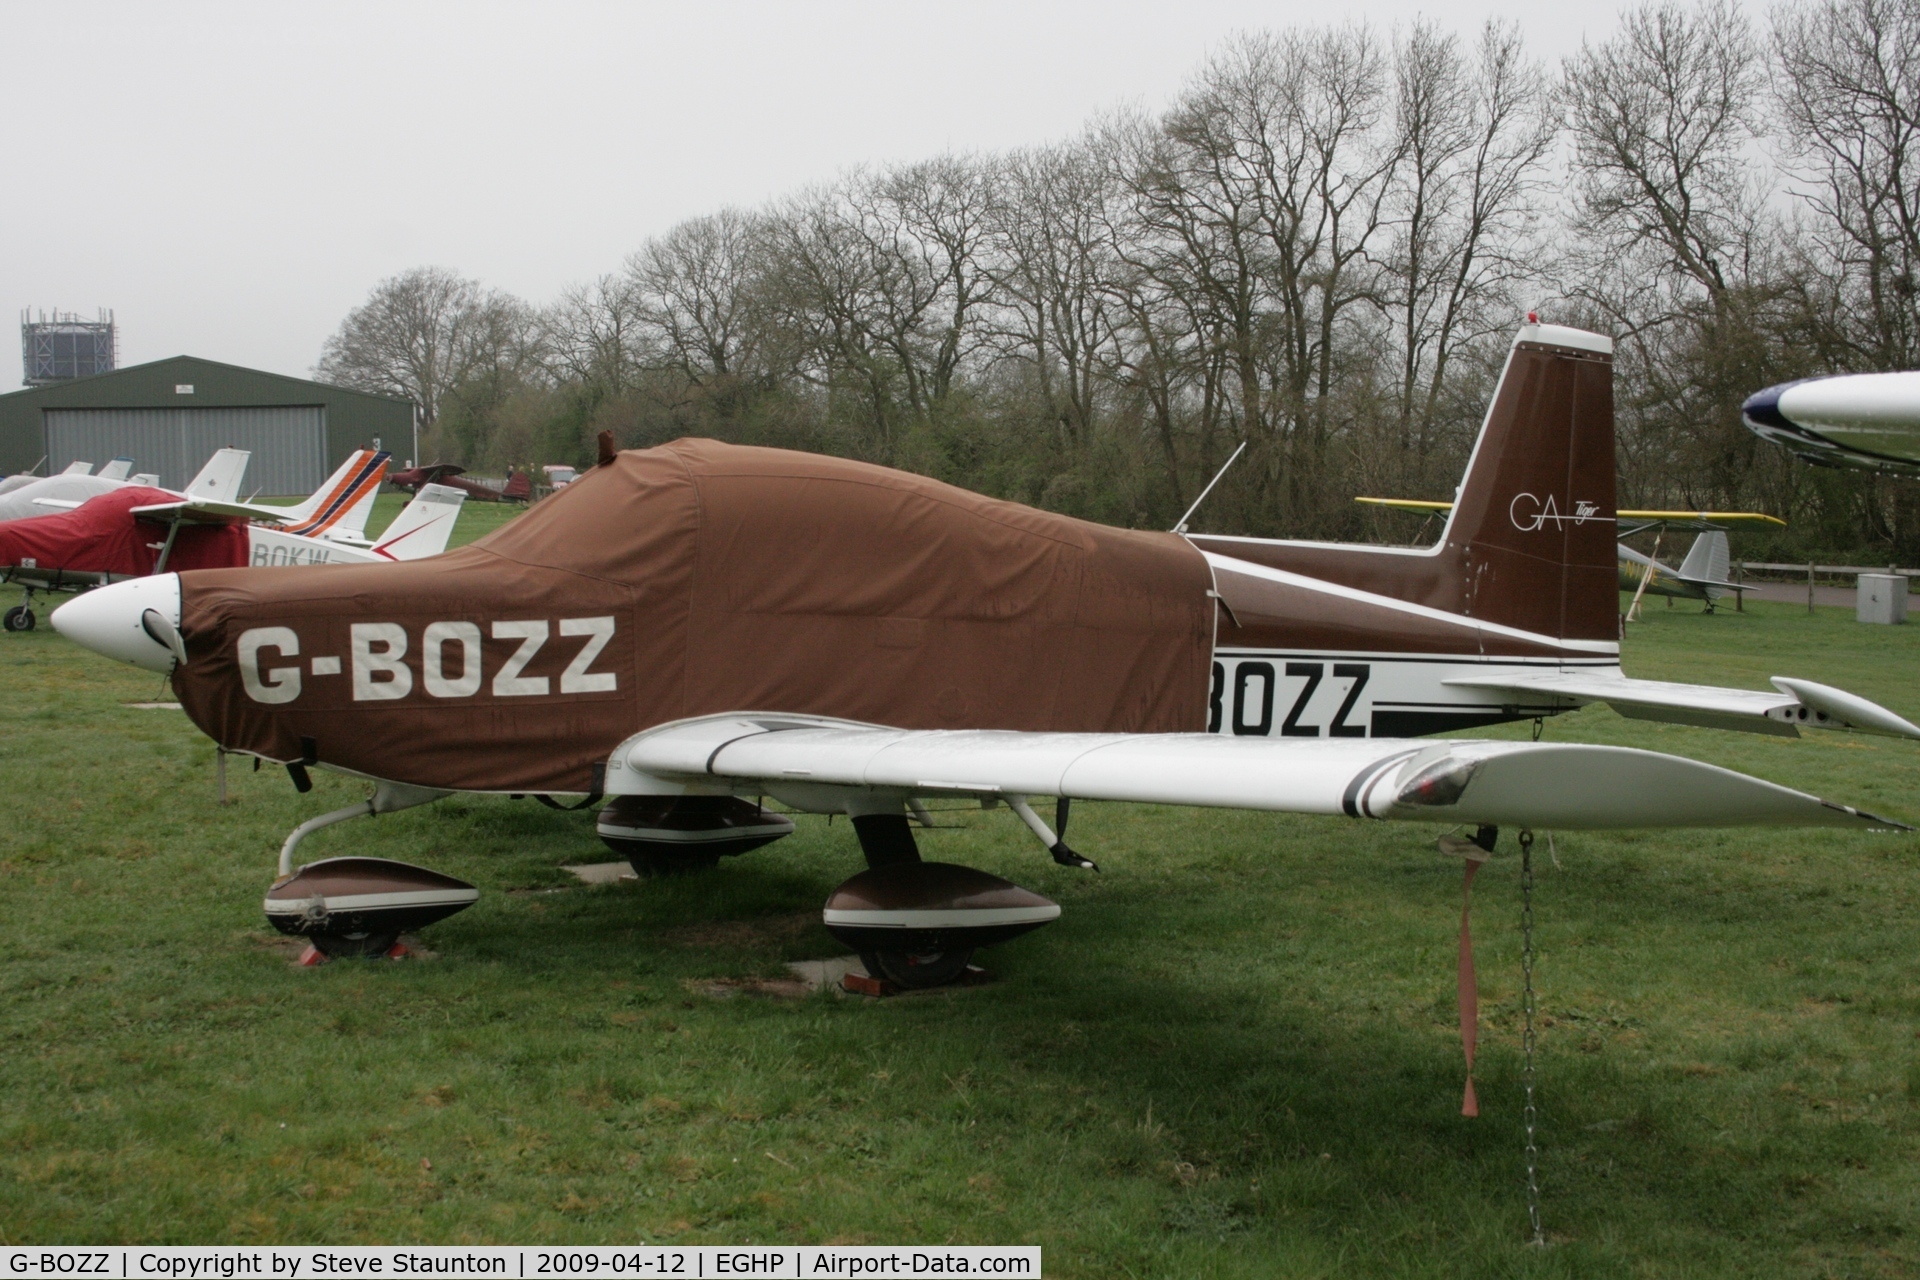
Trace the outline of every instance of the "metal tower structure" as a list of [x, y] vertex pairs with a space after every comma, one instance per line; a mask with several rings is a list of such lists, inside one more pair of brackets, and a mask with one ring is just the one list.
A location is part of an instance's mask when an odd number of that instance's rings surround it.
[[96, 320], [83, 320], [77, 313], [41, 312], [36, 319], [30, 308], [21, 315], [23, 381], [27, 387], [38, 387], [112, 371], [117, 364], [117, 334], [112, 310], [101, 309]]

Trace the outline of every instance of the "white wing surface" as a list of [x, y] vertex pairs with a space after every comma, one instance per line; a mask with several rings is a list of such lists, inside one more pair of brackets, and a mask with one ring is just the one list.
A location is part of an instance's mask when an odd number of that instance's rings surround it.
[[1719, 767], [1656, 753], [1616, 747], [1483, 741], [1294, 741], [1198, 734], [1155, 735], [903, 730], [802, 716], [735, 714], [675, 722], [633, 736], [609, 760], [608, 794], [669, 794], [685, 791], [764, 793], [814, 812], [870, 812], [921, 797], [1020, 798], [1039, 795], [1456, 823], [1483, 823], [1563, 829], [1759, 825], [1898, 827], [1902, 825]]
[[1491, 675], [1448, 678], [1445, 685], [1514, 694], [1517, 701], [1536, 703], [1543, 695], [1575, 706], [1602, 701], [1631, 718], [1797, 737], [1800, 728], [1849, 729], [1879, 734], [1920, 739], [1920, 728], [1867, 699], [1815, 682], [1782, 677], [1772, 679], [1779, 692], [1770, 693], [1629, 678], [1610, 670], [1509, 672]]

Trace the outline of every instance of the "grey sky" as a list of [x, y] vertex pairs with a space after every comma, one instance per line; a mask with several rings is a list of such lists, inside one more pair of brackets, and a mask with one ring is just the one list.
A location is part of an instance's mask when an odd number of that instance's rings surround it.
[[306, 376], [325, 337], [380, 278], [419, 264], [442, 264], [536, 302], [606, 270], [675, 221], [731, 203], [750, 205], [858, 164], [919, 158], [951, 150], [995, 150], [1065, 138], [1105, 107], [1164, 104], [1211, 46], [1235, 29], [1355, 17], [1385, 30], [1421, 15], [1468, 34], [1490, 15], [1520, 21], [1535, 54], [1551, 59], [1613, 29], [1618, 2], [1545, 5], [1507, 0], [1371, 0], [1354, 7], [1224, 0], [905, 4], [688, 4], [70, 5], [0, 2], [0, 68], [11, 147], [0, 217], [0, 390], [20, 384], [16, 317], [22, 308], [117, 311], [123, 365], [184, 353]]

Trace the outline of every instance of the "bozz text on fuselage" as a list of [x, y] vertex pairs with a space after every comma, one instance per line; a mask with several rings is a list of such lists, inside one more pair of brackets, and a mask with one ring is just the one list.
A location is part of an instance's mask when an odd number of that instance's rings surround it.
[[[497, 698], [612, 693], [619, 689], [616, 673], [591, 669], [617, 631], [614, 616], [494, 620], [484, 637], [512, 646], [496, 645], [497, 665], [488, 662], [481, 623], [470, 621], [434, 621], [414, 632], [398, 622], [351, 623], [345, 665], [340, 654], [303, 654], [299, 635], [287, 626], [253, 627], [241, 633], [235, 649], [244, 691], [254, 702], [285, 705], [301, 697], [309, 681], [343, 676], [350, 681], [353, 702], [373, 702], [403, 699], [417, 692], [430, 699], [469, 699], [487, 691]], [[550, 642], [567, 648], [569, 661], [557, 677], [526, 673]], [[418, 676], [408, 658], [417, 653]]]
[[[1329, 737], [1369, 737], [1368, 716], [1364, 709], [1355, 714], [1372, 675], [1372, 664], [1360, 662], [1245, 660], [1234, 661], [1231, 677], [1224, 662], [1213, 662], [1209, 706], [1208, 733], [1230, 732], [1236, 736]], [[1322, 708], [1331, 712], [1331, 721], [1324, 726], [1303, 719], [1329, 674], [1336, 685], [1337, 705]], [[1279, 705], [1284, 719], [1275, 726], [1277, 675], [1282, 670], [1286, 679], [1302, 681], [1292, 697]]]

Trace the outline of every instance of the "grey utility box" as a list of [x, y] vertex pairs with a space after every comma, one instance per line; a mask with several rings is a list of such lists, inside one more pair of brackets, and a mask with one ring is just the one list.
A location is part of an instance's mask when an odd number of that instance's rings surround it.
[[1909, 578], [1903, 575], [1862, 573], [1858, 576], [1857, 597], [1857, 620], [1864, 623], [1903, 624], [1907, 617]]

